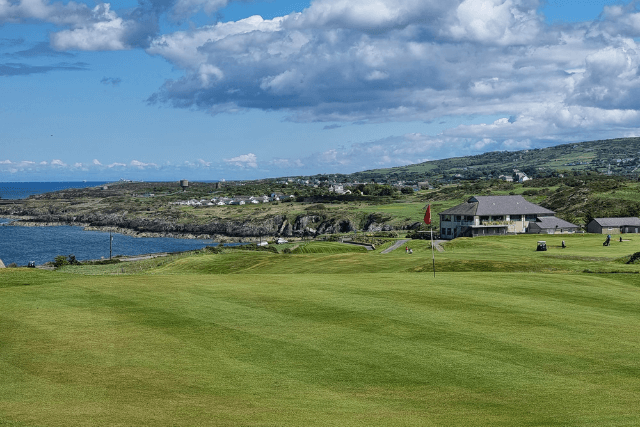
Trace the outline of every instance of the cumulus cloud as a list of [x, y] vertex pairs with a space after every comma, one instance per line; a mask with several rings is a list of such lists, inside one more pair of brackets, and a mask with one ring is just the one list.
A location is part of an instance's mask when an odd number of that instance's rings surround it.
[[110, 10], [110, 4], [104, 3], [93, 7], [91, 19], [76, 25], [74, 29], [64, 30], [56, 33], [52, 33], [50, 37], [52, 46], [59, 50], [121, 50], [130, 48], [128, 37], [130, 33], [135, 32], [135, 23], [132, 21], [126, 21]]
[[243, 168], [258, 168], [257, 157], [254, 153], [247, 153], [249, 154], [242, 155], [232, 158], [228, 159], [224, 159], [225, 163], [237, 166]]
[[[286, 168], [330, 164], [367, 168], [428, 158], [436, 153], [445, 156], [490, 149], [514, 149], [551, 143], [638, 133], [640, 101], [640, 14], [637, 1], [606, 6], [597, 21], [548, 25], [540, 13], [541, 0], [314, 0], [306, 10], [271, 19], [255, 16], [233, 22], [223, 22], [159, 35], [159, 16], [179, 21], [196, 12], [213, 13], [228, 4], [229, 0], [141, 0], [139, 6], [129, 11], [113, 11], [107, 2], [91, 8], [82, 3], [52, 3], [47, 0], [0, 0], [0, 23], [36, 19], [59, 26], [50, 36], [52, 46], [59, 50], [114, 50], [144, 47], [149, 55], [163, 57], [183, 73], [181, 77], [167, 81], [147, 99], [149, 103], [163, 103], [179, 108], [198, 109], [213, 114], [259, 110], [284, 112], [291, 122], [326, 122], [328, 130], [354, 123], [362, 124], [395, 121], [440, 121], [445, 117], [493, 116], [501, 119], [480, 124], [451, 127], [438, 136], [406, 135], [327, 150], [305, 159], [276, 159], [260, 164]], [[82, 69], [81, 65], [69, 64], [41, 67], [0, 63], [0, 75], [27, 74], [61, 69]], [[229, 166], [257, 169], [257, 157], [251, 153], [222, 161]], [[135, 168], [158, 167], [147, 163], [117, 162], [105, 167]], [[53, 54], [42, 47], [13, 55]], [[183, 167], [209, 167], [211, 162], [193, 161]], [[101, 83], [115, 85], [119, 79], [105, 76]], [[23, 41], [11, 39], [0, 43], [17, 46]]]
[[146, 52], [163, 57], [184, 71], [183, 78], [167, 81], [148, 101], [152, 103], [167, 103], [179, 108], [197, 108], [214, 114], [252, 109], [287, 111], [288, 120], [302, 122], [333, 122], [324, 128], [333, 129], [341, 123], [367, 123], [416, 120], [435, 121], [445, 116], [504, 115], [507, 121], [449, 129], [443, 137], [474, 139], [474, 144], [488, 148], [527, 146], [523, 141], [562, 141], [615, 132], [629, 132], [635, 127], [640, 91], [638, 47], [634, 37], [640, 36], [640, 17], [633, 4], [606, 7], [600, 19], [590, 23], [547, 25], [539, 12], [541, 0], [458, 0], [447, 2], [424, 0], [316, 0], [304, 11], [266, 21], [259, 16], [162, 35], [152, 41]]

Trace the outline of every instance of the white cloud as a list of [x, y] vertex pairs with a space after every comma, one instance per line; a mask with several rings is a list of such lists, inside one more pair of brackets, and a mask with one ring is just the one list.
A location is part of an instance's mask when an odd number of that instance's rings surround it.
[[136, 160], [132, 160], [129, 165], [130, 166], [135, 168], [142, 169], [150, 167], [157, 168], [158, 166], [157, 164], [153, 163], [147, 163]]
[[456, 39], [466, 39], [474, 41], [502, 44], [522, 44], [532, 42], [537, 36], [541, 28], [541, 19], [536, 13], [537, 1], [517, 0], [464, 0], [457, 8], [454, 22], [449, 29], [449, 33]]
[[50, 163], [52, 166], [61, 167], [65, 167], [68, 165], [62, 161], [58, 159], [55, 159], [50, 162]]
[[92, 163], [94, 164], [92, 165], [100, 166], [102, 165], [100, 161], [96, 159], [94, 159]]
[[114, 12], [110, 10], [110, 4], [104, 3], [96, 6], [92, 11], [92, 20], [78, 25], [73, 29], [61, 31], [50, 35], [51, 43], [53, 47], [59, 50], [121, 50], [129, 48], [127, 40], [128, 33], [133, 30], [134, 23], [125, 21]]
[[224, 159], [224, 162], [240, 167], [245, 168], [258, 168], [257, 160], [257, 156], [252, 153], [247, 153], [249, 154], [242, 155], [229, 159]]

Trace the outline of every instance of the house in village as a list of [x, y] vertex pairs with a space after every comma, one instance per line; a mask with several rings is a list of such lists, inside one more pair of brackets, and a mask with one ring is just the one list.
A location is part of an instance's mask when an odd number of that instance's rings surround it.
[[595, 218], [587, 224], [587, 230], [589, 233], [606, 234], [640, 233], [640, 218], [634, 217], [624, 217], [622, 218]]
[[[440, 235], [442, 239], [453, 239], [457, 237], [473, 237], [487, 235], [495, 235], [548, 232], [552, 229], [555, 233], [558, 224], [558, 232], [575, 232], [579, 227], [555, 217], [553, 211], [529, 202], [519, 195], [511, 196], [473, 196], [466, 202], [439, 213], [440, 219]], [[538, 224], [536, 228], [531, 228], [531, 224]], [[548, 224], [552, 228], [547, 228]]]

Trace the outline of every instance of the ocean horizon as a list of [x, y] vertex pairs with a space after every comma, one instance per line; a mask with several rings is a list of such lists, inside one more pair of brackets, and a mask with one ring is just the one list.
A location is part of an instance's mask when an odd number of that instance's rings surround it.
[[0, 199], [23, 199], [33, 195], [75, 188], [86, 188], [99, 186], [115, 182], [113, 181], [49, 181], [45, 182], [0, 182]]

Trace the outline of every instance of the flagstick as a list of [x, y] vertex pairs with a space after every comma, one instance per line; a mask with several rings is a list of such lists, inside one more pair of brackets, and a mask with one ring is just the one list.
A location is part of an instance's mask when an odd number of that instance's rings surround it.
[[433, 271], [434, 277], [435, 279], [435, 260], [434, 249], [433, 236], [433, 232], [432, 227], [430, 227], [431, 237], [432, 256], [433, 267]]
[[[435, 255], [434, 248], [433, 235], [433, 231], [431, 221], [431, 219], [430, 204], [429, 204], [426, 211], [424, 219], [425, 224], [429, 225], [430, 227], [431, 239], [432, 257], [433, 269], [434, 279], [435, 277]], [[418, 233], [422, 233], [422, 231], [418, 231]]]

